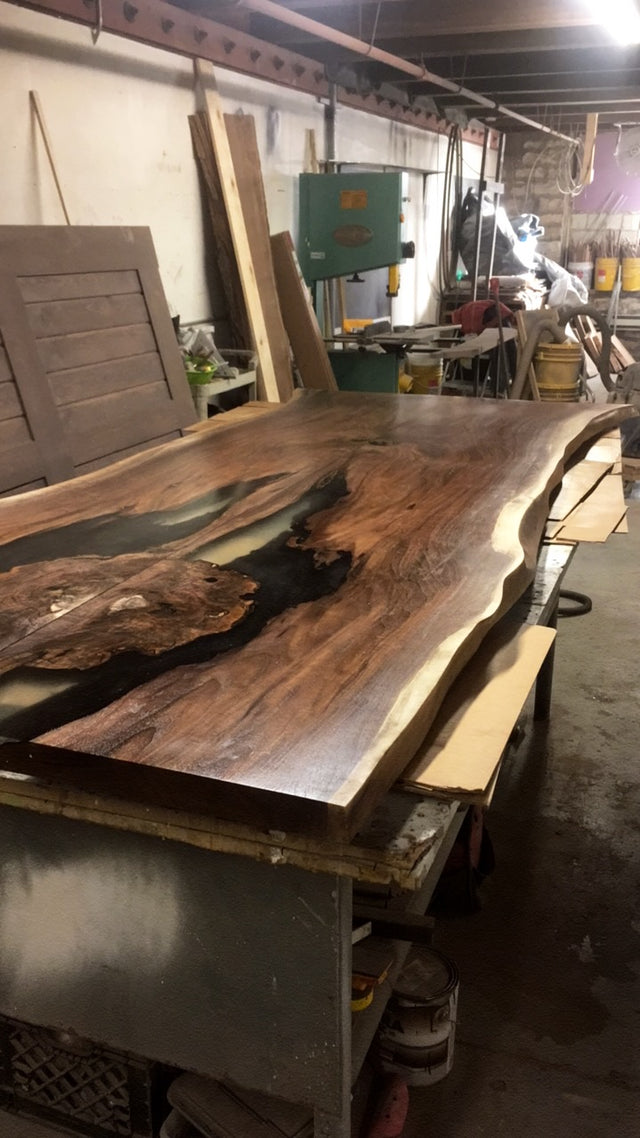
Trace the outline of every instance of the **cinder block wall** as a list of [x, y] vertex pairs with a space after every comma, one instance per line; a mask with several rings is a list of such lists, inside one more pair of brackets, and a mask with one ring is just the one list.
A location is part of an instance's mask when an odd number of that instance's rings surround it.
[[545, 236], [539, 240], [538, 248], [541, 253], [564, 265], [571, 218], [571, 197], [561, 192], [558, 182], [562, 178], [567, 152], [567, 144], [561, 140], [538, 131], [526, 132], [514, 132], [507, 135], [504, 172], [505, 193], [504, 204], [510, 218], [522, 213], [532, 213], [538, 215], [545, 229]]

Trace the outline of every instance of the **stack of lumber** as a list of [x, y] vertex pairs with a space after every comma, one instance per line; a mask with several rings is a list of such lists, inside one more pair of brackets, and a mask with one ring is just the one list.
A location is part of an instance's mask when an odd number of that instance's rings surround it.
[[259, 361], [258, 392], [261, 399], [285, 403], [293, 393], [291, 348], [303, 386], [335, 391], [337, 387], [306, 287], [298, 271], [292, 241], [287, 233], [271, 240], [254, 116], [222, 114], [212, 67], [199, 60], [196, 65], [204, 111], [189, 118], [195, 155], [200, 167], [229, 314], [233, 346], [254, 347]]
[[[251, 335], [251, 343], [258, 355], [258, 390], [261, 397], [275, 402], [286, 401], [293, 391], [289, 346], [278, 305], [270, 251], [268, 222], [254, 122], [250, 116], [225, 116], [222, 112], [212, 67], [196, 60], [196, 72], [204, 109], [198, 123], [191, 123], [192, 135], [207, 190], [210, 215], [220, 235], [224, 229], [224, 217], [220, 207], [219, 188], [224, 202], [230, 240], [224, 235], [226, 262], [232, 260], [229, 244], [233, 249]], [[235, 281], [229, 295], [230, 303], [237, 292], [237, 285]], [[210, 177], [215, 164], [217, 177]]]

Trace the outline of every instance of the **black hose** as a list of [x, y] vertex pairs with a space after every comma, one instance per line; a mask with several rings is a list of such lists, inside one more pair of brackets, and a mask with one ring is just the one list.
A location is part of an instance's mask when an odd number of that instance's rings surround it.
[[573, 617], [585, 615], [592, 610], [592, 600], [588, 595], [574, 591], [561, 589], [559, 593], [560, 598], [571, 601], [572, 605], [566, 606], [558, 606], [558, 617]]

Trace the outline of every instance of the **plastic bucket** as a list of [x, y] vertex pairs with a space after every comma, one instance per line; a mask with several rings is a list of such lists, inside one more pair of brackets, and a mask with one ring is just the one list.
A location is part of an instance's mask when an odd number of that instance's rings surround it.
[[622, 287], [623, 291], [632, 292], [640, 291], [640, 257], [628, 257], [622, 259]]
[[459, 983], [458, 972], [452, 961], [434, 949], [422, 948], [404, 969], [385, 1012], [378, 1034], [378, 1060], [383, 1072], [400, 1074], [409, 1085], [429, 1085], [442, 1079], [450, 1072], [453, 1062]]
[[439, 394], [442, 386], [443, 376], [443, 358], [436, 353], [424, 351], [425, 352], [414, 351], [406, 353], [407, 367], [412, 378], [411, 394]]
[[571, 342], [560, 344], [540, 344], [534, 356], [535, 372], [541, 399], [551, 401], [577, 401], [579, 397], [579, 376], [582, 360], [582, 346]]
[[568, 267], [568, 272], [582, 281], [587, 289], [591, 289], [593, 282], [594, 266], [593, 262], [569, 262]]
[[595, 264], [595, 287], [596, 291], [612, 291], [615, 283], [619, 262], [618, 258], [609, 257], [611, 258], [597, 258]]

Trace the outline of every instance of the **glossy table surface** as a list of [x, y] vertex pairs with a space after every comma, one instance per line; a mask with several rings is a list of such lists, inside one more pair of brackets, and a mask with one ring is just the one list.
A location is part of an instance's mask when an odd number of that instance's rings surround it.
[[301, 395], [274, 413], [162, 446], [75, 481], [0, 502], [0, 735], [20, 742], [2, 760], [4, 768], [101, 793], [202, 811], [260, 828], [348, 838], [360, 827], [421, 743], [447, 688], [496, 619], [517, 599], [532, 577], [551, 490], [558, 483], [570, 454], [632, 412], [623, 407], [481, 401], [451, 398], [313, 392]]

